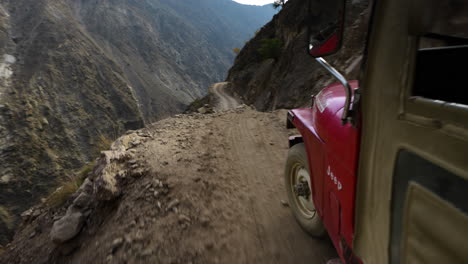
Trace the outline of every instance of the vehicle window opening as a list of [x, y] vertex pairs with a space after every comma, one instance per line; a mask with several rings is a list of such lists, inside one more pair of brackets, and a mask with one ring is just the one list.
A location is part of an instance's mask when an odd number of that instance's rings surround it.
[[413, 90], [413, 95], [427, 98], [437, 100], [468, 105], [468, 85], [466, 75], [468, 73], [465, 66], [468, 61], [468, 45], [455, 46], [428, 48], [419, 49], [416, 56], [416, 69]]
[[468, 62], [468, 19], [466, 19], [466, 12], [468, 12], [468, 3], [464, 0], [450, 0], [446, 1], [431, 1], [432, 6], [427, 13], [427, 17], [421, 23], [420, 31], [418, 34], [418, 47], [416, 55], [414, 78], [412, 90], [412, 95], [453, 103], [468, 105], [468, 92], [466, 63]]

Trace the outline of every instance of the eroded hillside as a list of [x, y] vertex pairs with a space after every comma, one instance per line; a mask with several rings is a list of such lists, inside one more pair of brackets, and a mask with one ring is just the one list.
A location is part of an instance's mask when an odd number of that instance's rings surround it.
[[[310, 103], [310, 96], [315, 94], [328, 84], [337, 81], [320, 66], [306, 51], [307, 45], [307, 30], [306, 23], [307, 9], [302, 6], [302, 1], [288, 1], [278, 15], [266, 25], [246, 44], [237, 57], [233, 66], [230, 70], [227, 80], [232, 83], [232, 88], [247, 104], [251, 104], [260, 110], [301, 107]], [[327, 57], [328, 61], [350, 79], [356, 79], [359, 73], [367, 30], [369, 11], [369, 1], [364, 0], [347, 1], [347, 11], [345, 36], [342, 49], [335, 55]], [[278, 51], [266, 57], [261, 52], [263, 42], [273, 40], [279, 43]], [[313, 10], [323, 10], [323, 6], [311, 9]], [[317, 1], [313, 3], [323, 5], [326, 3]], [[333, 5], [333, 0], [328, 3]]]

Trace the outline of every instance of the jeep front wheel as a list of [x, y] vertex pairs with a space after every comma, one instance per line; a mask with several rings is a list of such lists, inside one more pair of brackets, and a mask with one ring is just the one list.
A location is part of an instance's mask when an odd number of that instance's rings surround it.
[[322, 237], [326, 234], [320, 217], [317, 212], [312, 198], [311, 179], [307, 158], [306, 150], [303, 143], [300, 143], [293, 146], [289, 151], [285, 171], [285, 185], [290, 206], [296, 219], [302, 228], [311, 235], [315, 237]]

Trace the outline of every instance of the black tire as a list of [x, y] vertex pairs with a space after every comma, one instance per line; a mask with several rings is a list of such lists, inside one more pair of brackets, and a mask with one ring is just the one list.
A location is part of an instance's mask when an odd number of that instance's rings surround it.
[[310, 184], [310, 173], [305, 146], [302, 142], [295, 145], [289, 150], [286, 165], [284, 176], [285, 181], [285, 185], [290, 207], [299, 225], [308, 233], [312, 236], [320, 238], [325, 236], [326, 232], [321, 219], [317, 212], [315, 210], [315, 206], [313, 205], [312, 194], [307, 198], [301, 196], [297, 196], [293, 187], [299, 182], [303, 182], [303, 178], [309, 177], [308, 181]]

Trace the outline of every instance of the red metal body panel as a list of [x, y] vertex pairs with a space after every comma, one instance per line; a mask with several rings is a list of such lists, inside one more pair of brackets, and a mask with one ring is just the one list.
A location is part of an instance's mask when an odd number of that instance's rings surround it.
[[[359, 127], [354, 127], [349, 124], [342, 125], [341, 117], [345, 100], [345, 90], [341, 84], [333, 84], [323, 89], [316, 97], [312, 108], [297, 109], [291, 110], [293, 117], [292, 122], [301, 134], [306, 147], [312, 181], [313, 198], [317, 210], [342, 260], [346, 264], [342, 241], [352, 248], [354, 229], [354, 215], [357, 165], [359, 146]], [[350, 81], [353, 90], [358, 87], [358, 81]]]

